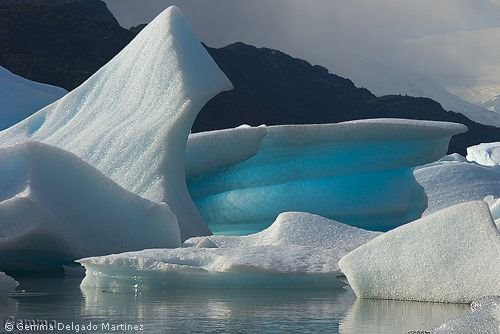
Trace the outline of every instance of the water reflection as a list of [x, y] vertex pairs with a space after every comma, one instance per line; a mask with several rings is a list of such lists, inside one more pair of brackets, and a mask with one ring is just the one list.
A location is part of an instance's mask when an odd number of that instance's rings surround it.
[[11, 298], [6, 298], [0, 297], [0, 319], [4, 319], [14, 314], [16, 314], [18, 307], [18, 302], [15, 300]]
[[[81, 277], [48, 277], [19, 278], [22, 287], [27, 292], [18, 293], [0, 303], [0, 311], [2, 315], [15, 317], [19, 319], [38, 319], [55, 320], [66, 323], [121, 324], [144, 325], [144, 333], [229, 333], [242, 332], [283, 333], [405, 333], [411, 330], [421, 330], [435, 327], [449, 318], [468, 311], [468, 305], [461, 305], [369, 300], [357, 300], [350, 288], [330, 289], [170, 289], [160, 291], [151, 291], [136, 295], [132, 293], [115, 294], [92, 288], [80, 288]], [[97, 333], [106, 333], [103, 329]]]
[[147, 329], [162, 328], [167, 332], [263, 332], [267, 333], [292, 332], [325, 332], [334, 333], [338, 332], [338, 321], [354, 302], [355, 297], [351, 291], [346, 289], [328, 290], [308, 290], [284, 289], [274, 290], [269, 289], [257, 290], [245, 289], [179, 290], [165, 291], [160, 294], [149, 293], [140, 295], [107, 293], [96, 289], [83, 288], [85, 307], [81, 314], [86, 317], [99, 315], [101, 319], [114, 319], [114, 321], [128, 321], [132, 318], [145, 325]]
[[341, 334], [354, 333], [397, 333], [399, 334], [414, 330], [429, 330], [438, 326], [448, 319], [468, 312], [470, 308], [468, 304], [455, 304], [412, 302], [385, 300], [380, 300], [358, 299], [340, 322], [339, 330]]

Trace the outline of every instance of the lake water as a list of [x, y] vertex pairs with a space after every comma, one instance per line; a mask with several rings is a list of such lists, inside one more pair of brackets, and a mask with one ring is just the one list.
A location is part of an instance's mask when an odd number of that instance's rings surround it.
[[[367, 300], [357, 300], [350, 288], [301, 290], [293, 289], [242, 290], [232, 289], [204, 289], [175, 290], [135, 295], [131, 293], [116, 294], [94, 289], [79, 289], [80, 277], [38, 276], [18, 279], [24, 292], [17, 293], [7, 300], [0, 301], [0, 313], [3, 319], [14, 317], [15, 322], [20, 319], [37, 320], [46, 320], [60, 329], [64, 326], [71, 326], [65, 330], [57, 330], [52, 333], [106, 333], [113, 332], [170, 333], [365, 333], [405, 333], [411, 330], [420, 330], [433, 328], [451, 317], [466, 313], [469, 309], [467, 305]], [[0, 332], [5, 332], [3, 323]]]

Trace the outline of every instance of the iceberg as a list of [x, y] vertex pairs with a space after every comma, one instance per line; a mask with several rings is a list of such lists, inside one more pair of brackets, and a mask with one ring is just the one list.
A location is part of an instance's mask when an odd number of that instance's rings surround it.
[[6, 297], [8, 293], [13, 292], [18, 285], [19, 285], [17, 281], [16, 281], [11, 277], [7, 275], [3, 272], [0, 272], [0, 298]]
[[481, 165], [488, 166], [500, 166], [500, 142], [494, 142], [492, 143], [484, 143], [467, 148], [467, 155], [466, 157], [468, 161], [473, 161]]
[[137, 289], [146, 291], [150, 289], [188, 287], [261, 287], [284, 288], [290, 287], [321, 288], [341, 287], [344, 283], [336, 278], [341, 273], [337, 264], [339, 259], [348, 252], [381, 234], [367, 231], [333, 221], [311, 214], [294, 212], [281, 214], [271, 227], [254, 235], [244, 236], [215, 236], [197, 237], [187, 240], [182, 248], [172, 249], [155, 249], [82, 259], [77, 261], [86, 267], [86, 277], [82, 283], [82, 287], [94, 287], [114, 291]]
[[28, 141], [37, 141], [69, 151], [97, 169], [122, 187], [151, 201], [167, 203], [179, 222], [182, 238], [211, 234], [194, 206], [186, 187], [184, 161], [187, 140], [192, 124], [203, 105], [221, 91], [232, 89], [232, 85], [191, 31], [182, 14], [176, 7], [170, 7], [144, 28], [138, 36], [114, 58], [80, 86], [59, 100], [12, 127], [0, 132], [0, 145], [4, 147]]
[[12, 73], [6, 69], [0, 66], [0, 130], [6, 129], [24, 119], [42, 108], [59, 99], [68, 92], [62, 88], [57, 87], [32, 81], [19, 76]]
[[450, 137], [467, 130], [462, 124], [390, 119], [374, 119], [353, 121], [335, 124], [246, 127], [193, 134], [189, 137], [186, 155], [186, 172], [188, 188], [196, 206], [212, 231], [242, 235], [257, 232], [269, 226], [280, 213], [290, 211], [310, 212], [351, 225], [374, 230], [387, 230], [419, 218], [427, 205], [427, 199], [423, 190], [413, 178], [412, 168], [441, 158], [446, 153]]
[[500, 295], [500, 234], [493, 221], [488, 205], [480, 200], [460, 204], [437, 212], [388, 232], [361, 246], [345, 256], [339, 262], [339, 266], [356, 294], [359, 298], [369, 298], [466, 303], [487, 295]]
[[484, 166], [474, 163], [468, 162], [465, 158], [458, 154], [453, 154], [433, 163], [415, 168], [414, 175], [417, 181], [425, 190], [426, 195], [428, 199], [428, 206], [423, 214], [424, 216], [451, 206], [461, 203], [478, 200], [482, 200], [487, 196], [491, 195], [495, 197], [500, 197], [500, 168]]
[[61, 265], [69, 263], [81, 257], [157, 247], [177, 247], [181, 246], [180, 233], [176, 218], [165, 203], [159, 203], [148, 200], [124, 189], [75, 155], [59, 148], [36, 142], [28, 142], [0, 149], [0, 172], [3, 182], [0, 188], [0, 268], [5, 271], [43, 271], [62, 270]]
[[431, 334], [438, 334], [442, 333], [451, 334], [474, 334], [479, 333], [500, 334], [500, 296], [487, 296], [471, 303], [471, 312], [465, 315], [451, 319], [440, 326], [431, 331]]

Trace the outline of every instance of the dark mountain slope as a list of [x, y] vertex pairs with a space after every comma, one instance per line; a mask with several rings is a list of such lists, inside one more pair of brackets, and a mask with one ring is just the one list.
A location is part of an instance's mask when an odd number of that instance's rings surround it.
[[70, 90], [76, 87], [124, 48], [136, 34], [121, 27], [102, 1], [98, 0], [0, 0], [0, 65], [19, 75], [35, 81], [51, 84]]
[[242, 124], [257, 125], [264, 124], [269, 125], [307, 123], [325, 123], [372, 118], [401, 118], [455, 122], [464, 124], [469, 127], [469, 132], [454, 137], [450, 144], [449, 153], [456, 152], [465, 155], [467, 147], [482, 142], [500, 141], [500, 129], [476, 123], [461, 114], [443, 110], [440, 104], [430, 99], [396, 95], [380, 97], [375, 96], [365, 89], [355, 87], [351, 81], [330, 73], [321, 66], [313, 66], [306, 61], [294, 58], [275, 50], [255, 47], [241, 43], [237, 43], [218, 49], [208, 48], [209, 52], [233, 83], [235, 90], [222, 93], [210, 101], [201, 111], [192, 130], [199, 131], [232, 127]]
[[279, 51], [265, 48], [260, 49], [241, 43], [237, 43], [218, 49], [208, 48], [209, 52], [220, 67], [228, 76], [236, 88], [232, 91], [221, 94], [207, 104], [200, 114], [194, 127], [193, 131], [200, 131], [206, 129], [225, 128], [240, 125], [241, 122], [253, 125], [263, 124], [323, 123], [325, 119], [336, 120], [352, 119], [350, 117], [356, 113], [364, 101], [375, 98], [368, 90], [358, 88], [349, 80], [330, 73], [324, 68], [320, 66], [311, 66], [308, 62], [291, 57]]
[[[218, 95], [203, 108], [193, 127], [194, 132], [238, 126], [242, 124], [261, 125], [337, 122], [358, 119], [388, 117], [458, 122], [469, 126], [469, 132], [453, 138], [449, 152], [465, 153], [466, 147], [482, 142], [500, 141], [500, 129], [478, 124], [459, 114], [443, 110], [439, 104], [429, 99], [404, 96], [386, 96], [377, 98], [366, 89], [358, 88], [349, 80], [330, 73], [322, 66], [313, 66], [306, 61], [294, 58], [276, 50], [255, 47], [241, 43], [236, 43], [219, 49], [207, 48], [213, 58], [234, 84], [235, 90]], [[29, 79], [71, 89], [77, 86], [113, 57], [142, 29], [143, 25], [126, 30], [120, 26], [101, 0], [0, 0], [0, 64], [13, 72]]]

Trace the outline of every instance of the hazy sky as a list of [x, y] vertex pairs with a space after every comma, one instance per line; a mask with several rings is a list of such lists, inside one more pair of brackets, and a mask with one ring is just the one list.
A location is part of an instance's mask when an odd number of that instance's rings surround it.
[[212, 46], [221, 46], [237, 41], [279, 49], [290, 54], [327, 67], [333, 72], [347, 75], [361, 64], [387, 64], [393, 67], [430, 76], [445, 86], [470, 85], [475, 82], [489, 80], [500, 84], [500, 0], [271, 0], [120, 0], [104, 0], [123, 26], [130, 26], [149, 21], [166, 7], [175, 4], [182, 10], [201, 40]]

